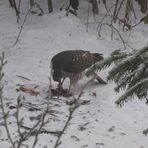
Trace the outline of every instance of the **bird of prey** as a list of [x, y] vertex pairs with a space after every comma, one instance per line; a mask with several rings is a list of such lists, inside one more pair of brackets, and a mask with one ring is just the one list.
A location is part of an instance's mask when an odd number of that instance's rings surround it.
[[53, 80], [59, 83], [57, 89], [61, 90], [62, 89], [62, 85], [66, 77], [70, 79], [70, 84], [69, 89], [70, 91], [71, 86], [75, 83], [80, 79], [81, 79], [85, 70], [97, 62], [103, 60], [103, 58], [102, 54], [98, 53], [92, 53], [88, 51], [82, 50], [68, 50], [61, 52], [57, 54], [51, 59], [51, 63], [52, 73]]

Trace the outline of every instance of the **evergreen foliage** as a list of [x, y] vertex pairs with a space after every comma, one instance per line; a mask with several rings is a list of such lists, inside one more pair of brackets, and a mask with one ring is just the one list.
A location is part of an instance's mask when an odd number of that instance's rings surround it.
[[114, 81], [116, 84], [115, 91], [118, 92], [121, 90], [125, 90], [125, 92], [115, 103], [118, 105], [123, 105], [123, 103], [133, 99], [136, 95], [139, 99], [146, 99], [146, 103], [148, 104], [148, 46], [140, 50], [138, 50], [132, 53], [128, 53], [117, 50], [111, 53], [110, 57], [109, 57], [105, 59], [100, 63], [95, 65], [88, 70], [86, 74], [87, 74], [87, 76], [91, 75], [92, 73], [96, 71], [101, 70], [109, 66], [113, 63], [114, 63], [114, 66], [111, 71], [110, 71], [108, 76], [107, 79], [110, 80]]

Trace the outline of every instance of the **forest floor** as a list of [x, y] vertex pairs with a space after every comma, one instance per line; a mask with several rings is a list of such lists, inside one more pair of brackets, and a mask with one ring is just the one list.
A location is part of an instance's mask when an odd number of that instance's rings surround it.
[[[14, 45], [24, 19], [25, 13], [25, 5], [19, 25], [17, 22], [14, 9], [9, 6], [9, 1], [1, 0], [0, 3], [0, 54], [3, 50], [5, 53], [5, 59], [7, 63], [4, 68], [4, 106], [6, 110], [9, 110], [8, 122], [10, 133], [15, 141], [18, 137], [16, 115], [16, 111], [17, 99], [20, 94], [21, 106], [19, 110], [19, 119], [23, 118], [23, 126], [27, 127], [31, 128], [39, 119], [41, 114], [46, 108], [48, 101], [49, 79], [51, 70], [50, 67], [50, 59], [57, 53], [66, 50], [81, 49], [101, 53], [106, 57], [115, 49], [123, 48], [123, 44], [120, 39], [118, 34], [114, 32], [114, 38], [112, 41], [110, 28], [103, 27], [101, 31], [102, 35], [101, 37], [98, 36], [95, 23], [89, 26], [88, 31], [86, 31], [87, 13], [87, 3], [83, 2], [80, 6], [80, 10], [77, 17], [71, 14], [67, 18], [65, 15], [65, 11], [59, 11], [59, 9], [55, 9], [53, 13], [49, 14], [45, 12], [41, 17], [36, 14], [30, 14], [28, 15], [19, 39], [16, 45]], [[73, 114], [70, 123], [61, 138], [59, 148], [142, 148], [147, 148], [148, 144], [148, 137], [142, 134], [142, 131], [148, 127], [148, 107], [145, 103], [145, 101], [141, 101], [136, 98], [131, 102], [126, 103], [123, 107], [117, 107], [114, 103], [122, 93], [116, 94], [114, 90], [115, 83], [109, 82], [105, 85], [99, 84], [96, 82], [92, 82], [84, 89], [83, 94], [80, 99], [80, 105]], [[50, 99], [49, 104], [50, 105], [49, 112], [46, 116], [45, 132], [39, 135], [36, 148], [53, 148], [57, 139], [57, 135], [46, 132], [52, 131], [56, 133], [62, 130], [67, 120], [71, 106], [68, 102], [72, 101], [74, 97], [57, 97], [55, 96]], [[130, 36], [129, 41], [130, 46], [136, 49], [144, 47], [148, 41], [148, 30], [146, 24], [141, 23], [130, 32], [126, 31], [122, 34], [125, 38]], [[10, 148], [10, 143], [6, 135], [5, 129], [3, 125], [2, 111], [0, 111], [0, 148]], [[86, 77], [80, 81], [77, 87], [73, 90], [75, 98], [77, 98], [82, 87], [89, 81]], [[24, 144], [22, 148], [27, 145], [31, 148], [34, 140], [34, 136], [31, 136]], [[105, 80], [110, 68], [97, 73], [102, 77]], [[52, 87], [55, 88], [57, 83], [52, 80]], [[64, 84], [65, 89], [69, 84], [68, 79]], [[89, 22], [94, 21], [94, 18], [90, 16]], [[133, 50], [127, 47], [126, 51], [130, 51]], [[55, 7], [59, 5], [54, 2]], [[23, 127], [20, 131], [24, 131]], [[104, 14], [103, 9], [101, 14]], [[122, 32], [122, 27], [119, 26]]]

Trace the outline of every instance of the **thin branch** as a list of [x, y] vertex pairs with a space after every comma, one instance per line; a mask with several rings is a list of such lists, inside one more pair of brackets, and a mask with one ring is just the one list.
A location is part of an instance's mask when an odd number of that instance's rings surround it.
[[112, 25], [114, 24], [102, 23], [98, 31], [100, 35], [100, 32], [103, 25], [106, 26], [108, 26], [114, 30], [119, 36], [119, 37], [123, 44], [124, 50], [126, 49], [126, 45], [127, 46], [132, 49], [134, 49], [126, 42], [125, 42], [122, 36], [117, 28]]
[[30, 10], [29, 8], [26, 14], [23, 22], [20, 28], [20, 30], [17, 37], [15, 42], [13, 46], [15, 46], [17, 43], [19, 39], [23, 29], [25, 23], [30, 12], [32, 8], [31, 6]]
[[22, 24], [20, 28], [20, 30], [16, 39], [16, 41], [15, 41], [13, 46], [15, 46], [17, 43], [19, 39], [22, 32], [23, 28], [28, 16], [31, 11], [34, 5], [36, 7], [40, 10], [40, 14], [38, 15], [43, 15], [44, 13], [44, 11], [43, 11], [38, 3], [34, 3], [28, 10], [29, 11], [27, 11]]
[[84, 90], [93, 80], [97, 78], [97, 77], [95, 74], [92, 79], [91, 79], [82, 87], [81, 91], [78, 96], [75, 100], [75, 102], [74, 106], [69, 108], [69, 112], [68, 119], [67, 119], [65, 124], [62, 130], [57, 139], [55, 143], [54, 148], [56, 148], [62, 143], [61, 140], [62, 137], [64, 133], [68, 127], [72, 118], [73, 115], [77, 108], [80, 106], [79, 101], [82, 95]]
[[[40, 134], [52, 134], [52, 135], [58, 136], [61, 133], [61, 131], [48, 131], [44, 129], [43, 128], [40, 130]], [[21, 128], [25, 129], [25, 130], [30, 130], [31, 128], [30, 127], [24, 126], [22, 124]], [[35, 135], [37, 132], [35, 129], [34, 133], [32, 133], [32, 135]], [[35, 134], [34, 134], [35, 133]]]
[[45, 111], [42, 116], [40, 120], [41, 121], [40, 126], [37, 131], [35, 135], [34, 143], [33, 144], [32, 148], [34, 148], [36, 146], [38, 139], [38, 137], [42, 128], [44, 125], [45, 118], [47, 114], [47, 111]]
[[13, 2], [13, 0], [9, 0], [10, 6], [13, 7], [14, 7]]
[[[20, 139], [19, 139], [17, 148], [21, 148], [20, 147], [24, 141], [28, 140], [28, 138], [34, 135], [35, 137], [32, 148], [34, 148], [36, 146], [38, 139], [39, 134], [43, 133], [44, 131], [45, 133], [47, 132], [42, 130], [42, 129], [45, 124], [47, 124], [47, 122], [45, 122], [45, 118], [48, 113], [49, 109], [49, 103], [47, 103], [47, 107], [45, 111], [44, 111], [40, 117], [40, 118], [34, 126], [30, 128], [27, 128], [28, 131], [26, 131], [22, 133], [21, 134], [20, 129], [19, 130]], [[19, 128], [20, 128], [24, 128], [24, 126], [26, 130], [26, 127], [24, 125], [20, 124], [19, 120], [16, 122], [18, 122]], [[17, 111], [18, 113], [18, 110]]]
[[[109, 11], [113, 8], [114, 5], [113, 5], [109, 8], [108, 12], [107, 10], [106, 12], [102, 18], [98, 25], [97, 30], [102, 27], [102, 24], [105, 18], [108, 16], [112, 18], [112, 15], [111, 14], [109, 15], [107, 14], [112, 12]], [[101, 36], [100, 33], [99, 36]]]
[[49, 112], [49, 110], [50, 98], [52, 97], [51, 94], [52, 96], [51, 89], [51, 77], [50, 75], [49, 82], [49, 87], [48, 96], [46, 97], [47, 101], [47, 104], [46, 109], [42, 115], [41, 119], [40, 117], [41, 122], [39, 127], [36, 133], [34, 141], [32, 148], [36, 148], [35, 147], [37, 143], [39, 134], [40, 134], [42, 129], [45, 124], [45, 118]]
[[21, 107], [20, 100], [21, 102], [20, 97], [19, 95], [17, 99], [16, 113], [16, 117], [17, 123], [18, 131], [20, 138], [22, 136], [20, 128], [21, 125], [20, 124], [19, 115], [20, 105]]
[[18, 142], [16, 143], [18, 143], [17, 148], [21, 148], [20, 147], [24, 141], [23, 136], [23, 132], [22, 134], [21, 129], [22, 121], [23, 119], [20, 120], [19, 118], [19, 114], [21, 105], [21, 96], [19, 95], [17, 99], [16, 113], [16, 119], [17, 123], [18, 133], [20, 138]]
[[2, 57], [0, 57], [0, 104], [3, 116], [5, 131], [6, 129], [7, 136], [10, 142], [12, 147], [15, 148], [15, 144], [11, 136], [8, 125], [8, 118], [9, 112], [6, 112], [4, 106], [5, 106], [3, 100], [3, 88], [4, 88], [2, 83], [2, 79], [4, 75], [3, 71], [3, 67], [6, 63], [4, 60], [4, 53], [2, 53]]
[[121, 9], [121, 8], [123, 4], [124, 0], [122, 0], [118, 9], [116, 13], [115, 18], [117, 18]]
[[116, 0], [115, 7], [114, 11], [113, 20], [116, 21], [116, 15], [118, 4], [119, 0]]
[[16, 2], [17, 1], [13, 0], [13, 5], [16, 13], [17, 19], [18, 21], [20, 17], [19, 15], [19, 12], [17, 7]]

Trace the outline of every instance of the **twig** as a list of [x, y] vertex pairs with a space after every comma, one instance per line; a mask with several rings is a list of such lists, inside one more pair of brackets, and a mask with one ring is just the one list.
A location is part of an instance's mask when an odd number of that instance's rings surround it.
[[10, 6], [13, 7], [14, 7], [13, 0], [9, 0]]
[[23, 28], [28, 16], [31, 11], [34, 5], [36, 7], [40, 10], [40, 14], [38, 15], [43, 15], [44, 13], [44, 11], [43, 11], [38, 3], [33, 3], [33, 5], [27, 10], [29, 11], [27, 11], [22, 24], [20, 28], [20, 30], [16, 39], [16, 41], [15, 41], [13, 46], [15, 46], [17, 43], [19, 39], [22, 32]]
[[[102, 18], [98, 25], [97, 30], [102, 27], [102, 24], [104, 20], [107, 16], [112, 17], [112, 15], [108, 15], [108, 13], [112, 13], [110, 11], [114, 5], [112, 5]], [[98, 34], [100, 36], [101, 36], [99, 31]]]
[[135, 18], [136, 20], [137, 18], [135, 11], [134, 6], [134, 5], [132, 5], [132, 8], [133, 14]]
[[[40, 134], [51, 134], [57, 136], [62, 132], [60, 131], [48, 131], [42, 128], [40, 131]], [[20, 127], [26, 130], [30, 130], [32, 128], [25, 126], [21, 125], [23, 126]], [[38, 132], [36, 131], [34, 131], [35, 134], [32, 133], [32, 135], [34, 135]]]
[[119, 0], [116, 0], [115, 7], [114, 11], [113, 20], [116, 21], [116, 15], [118, 4]]
[[2, 53], [2, 57], [0, 57], [0, 104], [3, 116], [5, 131], [6, 129], [7, 136], [13, 148], [15, 148], [15, 144], [11, 136], [8, 125], [8, 118], [9, 112], [6, 112], [4, 107], [3, 96], [3, 88], [4, 88], [2, 83], [2, 79], [4, 75], [3, 71], [3, 67], [6, 63], [4, 60], [4, 53]]
[[17, 99], [16, 113], [17, 126], [18, 130], [19, 136], [22, 137], [22, 134], [20, 128], [21, 124], [19, 123], [21, 123], [19, 119], [19, 113], [21, 104], [21, 100], [20, 96], [21, 98], [20, 94]]
[[72, 118], [72, 116], [75, 111], [80, 105], [79, 103], [78, 103], [82, 95], [84, 90], [93, 80], [97, 78], [97, 76], [93, 76], [93, 78], [88, 81], [82, 88], [81, 91], [78, 96], [75, 100], [75, 102], [74, 106], [69, 108], [69, 113], [68, 118], [62, 130], [57, 139], [55, 143], [54, 148], [57, 148], [61, 143], [61, 141], [60, 141], [65, 131], [68, 127]]
[[[48, 98], [47, 103], [46, 110], [44, 111], [41, 118], [41, 122], [39, 127], [36, 133], [34, 141], [32, 148], [35, 148], [36, 145], [38, 140], [38, 137], [42, 129], [45, 124], [45, 118], [48, 113], [49, 113], [49, 109], [50, 99], [52, 97], [51, 94], [52, 96], [51, 91], [51, 80], [50, 78], [49, 80], [49, 90], [47, 100]], [[51, 78], [51, 76], [49, 77]]]
[[[18, 99], [17, 115], [17, 119], [18, 129], [20, 137], [19, 141], [18, 142], [18, 147], [16, 148], [20, 148], [20, 147], [23, 143], [24, 141], [28, 140], [28, 138], [34, 135], [35, 137], [33, 143], [32, 148], [36, 148], [35, 147], [38, 141], [39, 134], [43, 133], [47, 133], [45, 132], [47, 131], [43, 130], [43, 126], [49, 122], [45, 122], [45, 118], [47, 114], [48, 114], [50, 110], [49, 111], [49, 106], [50, 94], [48, 94], [48, 98], [47, 98], [48, 100], [47, 105], [45, 111], [41, 114], [40, 118], [34, 126], [30, 128], [27, 127], [27, 128], [28, 131], [26, 131], [22, 133], [21, 133], [19, 128], [22, 127], [20, 128], [24, 128], [24, 127], [26, 128], [25, 126], [21, 124], [20, 125], [19, 118], [19, 111], [18, 107], [20, 106], [19, 103], [20, 105], [20, 100]], [[48, 134], [48, 131], [47, 132]]]
[[60, 138], [61, 140], [61, 138], [68, 126], [70, 121], [72, 118], [73, 112], [75, 111], [76, 107], [71, 110], [69, 110], [69, 115], [67, 120], [61, 132], [58, 137], [54, 146], [54, 148], [57, 148], [61, 143]]
[[18, 20], [20, 18], [18, 9], [16, 5], [16, 1], [14, 0], [13, 1], [13, 5], [16, 13], [17, 19]]
[[17, 43], [19, 39], [23, 29], [24, 25], [29, 14], [32, 8], [31, 6], [30, 10], [29, 8], [26, 14], [23, 22], [20, 28], [20, 30], [16, 39], [16, 41], [15, 41], [13, 46], [15, 46]]
[[[38, 140], [39, 134], [44, 133], [50, 133], [47, 131], [43, 130], [43, 126], [49, 122], [49, 121], [50, 120], [46, 121], [45, 120], [46, 115], [48, 115], [50, 110], [49, 111], [49, 106], [50, 102], [49, 101], [51, 97], [51, 89], [49, 92], [48, 96], [48, 100], [46, 108], [42, 113], [39, 120], [38, 120], [34, 126], [27, 131], [21, 132], [23, 117], [20, 121], [20, 108], [22, 104], [21, 100], [21, 96], [18, 96], [17, 100], [16, 111], [16, 115], [17, 133], [19, 137], [15, 142], [13, 139], [9, 130], [8, 122], [8, 118], [9, 112], [6, 112], [4, 107], [5, 105], [3, 101], [3, 92], [2, 79], [4, 75], [2, 71], [4, 66], [6, 62], [4, 60], [4, 53], [1, 58], [0, 56], [0, 106], [2, 111], [3, 117], [5, 130], [6, 130], [7, 136], [11, 144], [11, 147], [14, 148], [21, 148], [21, 147], [26, 140], [28, 140], [33, 134], [35, 137], [35, 138], [33, 142], [32, 148], [35, 148], [36, 145]], [[57, 134], [59, 133], [53, 132], [53, 134]], [[50, 85], [51, 87], [51, 84]]]
[[115, 18], [117, 18], [121, 8], [123, 4], [124, 0], [122, 0], [118, 9], [116, 13]]
[[102, 23], [102, 26], [100, 27], [98, 32], [102, 31], [101, 30], [101, 28], [104, 24], [104, 26], [108, 26], [111, 27], [115, 32], [116, 30], [116, 32], [119, 36], [119, 37], [123, 44], [124, 50], [126, 49], [126, 45], [127, 46], [132, 49], [134, 49], [126, 42], [125, 42], [122, 36], [117, 28], [112, 25], [114, 24]]
[[34, 148], [36, 146], [38, 139], [38, 137], [42, 128], [44, 125], [45, 118], [47, 114], [47, 112], [46, 110], [43, 114], [41, 120], [40, 118], [41, 121], [40, 126], [37, 131], [35, 135], [34, 143], [33, 144], [32, 148]]
[[[59, 131], [47, 131], [43, 129], [43, 126], [47, 124], [50, 121], [46, 121], [45, 123], [45, 118], [49, 111], [49, 103], [47, 103], [47, 107], [40, 117], [40, 118], [34, 126], [30, 128], [30, 127], [25, 126], [19, 123], [22, 123], [19, 120], [19, 109], [17, 109], [17, 121], [18, 129], [19, 137], [20, 137], [18, 141], [17, 139], [17, 148], [19, 148], [23, 145], [23, 141], [24, 142], [30, 138], [31, 136], [35, 136], [32, 147], [30, 148], [35, 148], [36, 145], [38, 141], [39, 134], [45, 133], [46, 134], [52, 134], [56, 136], [59, 136], [57, 135], [61, 132]], [[20, 128], [23, 128], [27, 130], [27, 131], [21, 133]], [[21, 104], [20, 103], [20, 101], [18, 101], [18, 104]], [[18, 106], [20, 106], [18, 105], [16, 105]]]
[[103, 3], [107, 12], [108, 12], [108, 9], [106, 4], [106, 0], [102, 0]]
[[32, 80], [28, 78], [20, 75], [15, 75], [18, 77], [22, 78], [26, 80], [30, 81]]

